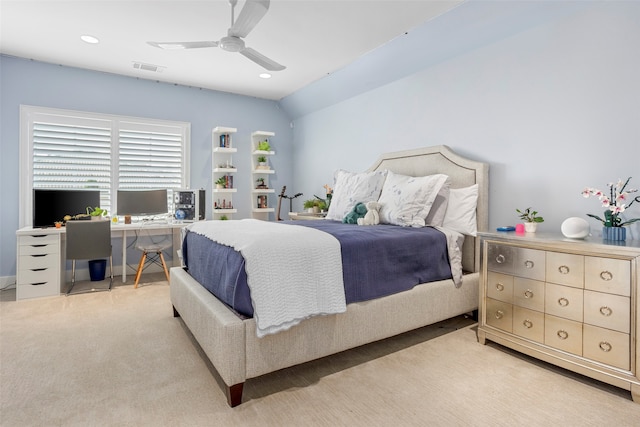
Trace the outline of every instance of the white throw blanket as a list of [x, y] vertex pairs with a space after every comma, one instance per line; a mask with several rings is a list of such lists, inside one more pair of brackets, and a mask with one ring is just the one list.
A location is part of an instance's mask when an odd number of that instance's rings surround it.
[[249, 219], [223, 221], [204, 221], [196, 222], [188, 226], [189, 231], [205, 236], [217, 243], [231, 247], [242, 254], [245, 260], [245, 267], [259, 337], [285, 330], [312, 316], [346, 312], [346, 307], [342, 269], [341, 250], [339, 241], [330, 234], [308, 227]]

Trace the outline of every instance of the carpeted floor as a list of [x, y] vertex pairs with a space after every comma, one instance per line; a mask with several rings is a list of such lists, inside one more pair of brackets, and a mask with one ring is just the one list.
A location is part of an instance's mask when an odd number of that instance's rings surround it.
[[0, 425], [5, 426], [355, 426], [640, 426], [640, 405], [631, 401], [630, 393], [531, 359], [492, 343], [484, 346], [477, 343], [474, 322], [462, 316], [394, 338], [247, 381], [242, 406], [228, 408], [220, 383], [179, 318], [173, 318], [167, 281], [156, 281], [135, 289], [130, 285], [116, 285], [113, 291], [15, 302], [15, 291], [2, 291], [0, 305]]

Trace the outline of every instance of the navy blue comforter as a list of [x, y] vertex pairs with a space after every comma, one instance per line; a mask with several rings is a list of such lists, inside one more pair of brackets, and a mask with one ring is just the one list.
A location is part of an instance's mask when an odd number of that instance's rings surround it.
[[[343, 262], [343, 276], [347, 303], [365, 301], [408, 290], [419, 284], [452, 278], [447, 251], [446, 238], [442, 233], [431, 227], [413, 228], [389, 225], [361, 226], [332, 221], [284, 221], [295, 225], [311, 227], [330, 233], [340, 242]], [[253, 310], [242, 255], [231, 248], [216, 243], [204, 236], [188, 232], [183, 242], [183, 259], [190, 274], [221, 301], [245, 316], [252, 316]]]

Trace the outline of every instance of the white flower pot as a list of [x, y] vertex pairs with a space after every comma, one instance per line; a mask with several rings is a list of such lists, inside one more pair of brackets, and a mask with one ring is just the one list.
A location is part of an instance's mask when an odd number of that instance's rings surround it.
[[537, 229], [538, 223], [532, 222], [525, 222], [524, 224], [525, 228], [525, 232], [531, 233], [535, 233]]

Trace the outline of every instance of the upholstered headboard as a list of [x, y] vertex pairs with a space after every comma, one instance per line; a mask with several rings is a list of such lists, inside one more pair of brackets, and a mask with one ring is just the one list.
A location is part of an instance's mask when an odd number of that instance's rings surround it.
[[[381, 155], [367, 171], [382, 170], [390, 170], [396, 173], [412, 176], [423, 176], [435, 174], [445, 174], [449, 176], [451, 181], [451, 188], [464, 188], [478, 183], [478, 199], [476, 211], [477, 227], [479, 231], [487, 231], [489, 222], [488, 217], [488, 174], [489, 168], [488, 164], [466, 158], [454, 153], [447, 145], [435, 146], [396, 152], [389, 153]], [[479, 239], [467, 236], [464, 241], [462, 262], [464, 270], [475, 272], [480, 270], [480, 250]]]

